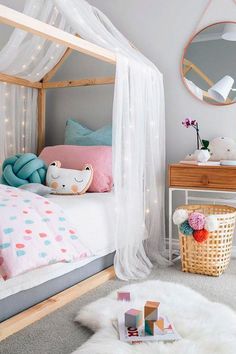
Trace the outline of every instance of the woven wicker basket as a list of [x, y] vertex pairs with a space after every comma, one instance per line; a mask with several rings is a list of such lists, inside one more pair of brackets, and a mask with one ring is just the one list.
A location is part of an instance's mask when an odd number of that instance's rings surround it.
[[186, 236], [179, 232], [180, 250], [182, 265], [182, 271], [186, 272], [217, 276], [221, 275], [227, 268], [229, 264], [231, 255], [236, 215], [236, 208], [224, 205], [185, 205], [178, 208], [189, 210], [189, 212], [197, 211], [202, 213], [205, 215], [216, 215], [219, 222], [219, 226], [218, 230], [214, 232], [210, 232], [209, 238], [205, 242], [201, 243], [196, 242], [192, 236]]

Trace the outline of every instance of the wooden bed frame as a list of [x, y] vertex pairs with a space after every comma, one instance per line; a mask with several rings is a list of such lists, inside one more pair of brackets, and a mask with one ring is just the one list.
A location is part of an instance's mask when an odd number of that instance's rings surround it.
[[[116, 58], [115, 53], [85, 40], [78, 36], [73, 35], [24, 14], [2, 5], [0, 5], [0, 22], [7, 25], [26, 31], [46, 39], [67, 47], [67, 49], [60, 60], [44, 77], [40, 82], [32, 82], [21, 78], [0, 73], [0, 81], [22, 86], [38, 89], [38, 153], [40, 153], [45, 144], [45, 120], [46, 98], [46, 90], [48, 89], [97, 85], [105, 85], [114, 83], [114, 77], [99, 77], [68, 81], [50, 82], [60, 67], [74, 50], [111, 64], [116, 64]], [[115, 277], [114, 267], [110, 267], [99, 273], [60, 293], [5, 321], [0, 324], [0, 341], [58, 309], [66, 304], [107, 281]]]

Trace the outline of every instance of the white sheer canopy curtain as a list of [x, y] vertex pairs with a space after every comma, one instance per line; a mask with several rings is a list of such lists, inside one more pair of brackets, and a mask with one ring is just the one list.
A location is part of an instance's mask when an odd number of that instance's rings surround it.
[[156, 67], [139, 52], [131, 46], [129, 42], [113, 25], [104, 14], [83, 0], [52, 0], [67, 20], [71, 27], [85, 39], [116, 52], [117, 61], [113, 113], [113, 171], [116, 207], [116, 245], [115, 268], [118, 277], [125, 280], [142, 278], [148, 275], [152, 266], [150, 259], [163, 264], [167, 262], [163, 257], [165, 233], [164, 220], [165, 159], [165, 124], [163, 79], [162, 75]]
[[[37, 97], [38, 93], [37, 89], [27, 88], [5, 83], [0, 83], [0, 122], [1, 126], [0, 133], [0, 163], [9, 155], [24, 152], [35, 152], [37, 147]], [[67, 48], [15, 28], [8, 42], [0, 52], [0, 72], [32, 81], [40, 81], [48, 71], [52, 69], [64, 53]], [[67, 31], [71, 31], [64, 18], [59, 12], [52, 1], [42, 0], [30, 0], [25, 3], [24, 13], [31, 16]]]

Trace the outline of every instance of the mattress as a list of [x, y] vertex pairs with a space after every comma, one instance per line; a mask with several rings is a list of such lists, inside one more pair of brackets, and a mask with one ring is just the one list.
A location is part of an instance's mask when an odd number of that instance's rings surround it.
[[80, 240], [92, 251], [93, 256], [81, 261], [67, 264], [63, 263], [59, 263], [34, 270], [5, 281], [0, 281], [0, 300], [15, 294], [21, 291], [29, 289], [37, 286], [52, 279], [54, 279], [81, 267], [83, 267], [99, 258], [114, 252], [115, 248], [114, 231], [114, 196], [112, 192], [110, 193], [89, 193], [79, 196], [64, 196], [50, 195], [48, 198], [53, 202], [61, 206], [72, 223], [78, 229]]

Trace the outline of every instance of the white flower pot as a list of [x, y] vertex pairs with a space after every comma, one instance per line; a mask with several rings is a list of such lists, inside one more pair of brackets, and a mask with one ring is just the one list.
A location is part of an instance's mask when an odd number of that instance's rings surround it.
[[195, 160], [202, 163], [206, 163], [209, 159], [210, 158], [210, 154], [208, 150], [196, 150], [194, 154]]

